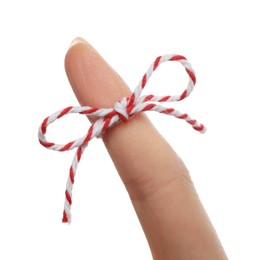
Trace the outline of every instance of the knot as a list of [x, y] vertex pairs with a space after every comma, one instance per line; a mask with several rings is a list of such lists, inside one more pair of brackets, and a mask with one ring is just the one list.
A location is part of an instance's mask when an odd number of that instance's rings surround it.
[[[90, 140], [96, 137], [98, 137], [109, 128], [121, 122], [127, 122], [132, 115], [147, 111], [153, 111], [174, 117], [185, 121], [189, 124], [196, 130], [202, 133], [205, 131], [205, 127], [187, 114], [172, 108], [165, 107], [159, 104], [165, 102], [173, 102], [180, 101], [188, 97], [194, 88], [196, 81], [195, 73], [191, 65], [184, 56], [172, 54], [169, 55], [159, 56], [151, 65], [129, 98], [125, 97], [114, 104], [113, 108], [100, 108], [85, 106], [68, 107], [60, 110], [48, 117], [44, 119], [39, 129], [38, 135], [40, 144], [49, 149], [59, 151], [66, 151], [77, 148], [74, 158], [70, 167], [68, 180], [66, 185], [65, 198], [65, 202], [62, 222], [71, 222], [72, 191], [77, 167], [82, 155]], [[180, 63], [184, 66], [189, 78], [187, 86], [185, 90], [181, 94], [161, 96], [151, 95], [141, 96], [141, 94], [152, 74], [157, 68], [160, 65], [167, 61], [175, 61]], [[86, 115], [90, 118], [94, 119], [85, 136], [65, 144], [58, 144], [47, 141], [45, 136], [48, 126], [55, 121], [63, 116], [72, 113], [76, 113]]]
[[127, 111], [127, 107], [129, 98], [123, 97], [125, 98], [123, 98], [119, 101], [114, 104], [113, 108], [116, 113], [119, 117], [119, 119], [123, 122], [127, 122], [129, 118], [129, 115]]

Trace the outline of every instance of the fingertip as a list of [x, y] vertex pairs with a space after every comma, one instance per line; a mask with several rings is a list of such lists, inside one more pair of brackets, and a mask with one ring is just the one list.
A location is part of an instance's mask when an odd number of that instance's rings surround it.
[[82, 38], [78, 37], [72, 41], [71, 46], [68, 50], [65, 57], [65, 70], [73, 90], [80, 104], [95, 107], [111, 107], [112, 105], [123, 97], [131, 95], [128, 87], [121, 78], [101, 56], [92, 45]]
[[85, 44], [90, 45], [84, 38], [80, 37], [76, 37], [75, 40], [74, 38], [70, 44], [70, 48], [78, 44]]

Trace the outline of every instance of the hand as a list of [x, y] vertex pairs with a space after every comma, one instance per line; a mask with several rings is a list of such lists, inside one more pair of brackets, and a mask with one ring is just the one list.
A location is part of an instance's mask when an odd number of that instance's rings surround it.
[[[227, 258], [211, 223], [202, 206], [188, 172], [183, 162], [165, 140], [160, 135], [144, 114], [140, 114], [127, 123], [120, 124], [107, 131], [103, 136], [103, 140], [122, 180], [130, 196], [132, 202], [148, 241], [154, 260], [178, 260], [183, 259], [218, 260]], [[66, 71], [74, 92], [80, 104], [97, 107], [111, 107], [116, 101], [131, 94], [129, 89], [125, 83], [118, 75], [87, 42], [80, 38], [76, 38], [67, 53], [65, 61]]]

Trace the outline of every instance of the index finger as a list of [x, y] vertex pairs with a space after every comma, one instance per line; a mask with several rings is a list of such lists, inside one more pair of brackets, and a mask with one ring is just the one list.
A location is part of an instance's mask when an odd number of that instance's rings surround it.
[[[115, 126], [104, 134], [103, 139], [108, 151], [129, 194], [150, 246], [154, 259], [226, 259], [225, 254], [209, 219], [206, 214], [195, 190], [187, 169], [180, 158], [149, 121], [145, 115], [141, 114], [132, 119], [128, 123]], [[94, 48], [82, 39], [76, 39], [67, 53], [65, 61], [66, 72], [78, 101], [83, 105], [98, 107], [110, 107], [123, 97], [129, 96], [130, 90], [120, 77], [103, 59]]]

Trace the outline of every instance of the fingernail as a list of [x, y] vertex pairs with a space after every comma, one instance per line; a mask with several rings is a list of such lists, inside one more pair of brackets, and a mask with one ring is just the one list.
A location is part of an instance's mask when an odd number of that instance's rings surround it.
[[75, 45], [80, 44], [89, 44], [86, 40], [80, 37], [77, 37], [71, 42], [70, 47], [70, 48]]

